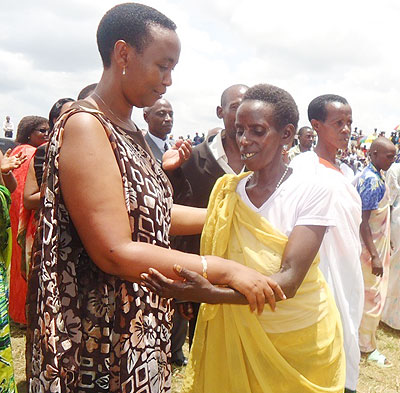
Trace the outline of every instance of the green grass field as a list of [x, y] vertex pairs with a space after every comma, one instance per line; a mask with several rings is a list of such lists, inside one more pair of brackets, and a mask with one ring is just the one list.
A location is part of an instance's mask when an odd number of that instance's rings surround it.
[[[392, 329], [381, 323], [378, 332], [378, 349], [387, 356], [388, 359], [393, 363], [393, 367], [388, 369], [383, 369], [367, 362], [364, 357], [361, 362], [360, 376], [357, 393], [400, 393], [400, 332]], [[19, 393], [26, 393], [25, 372], [25, 330], [16, 325], [12, 324], [11, 328], [12, 338], [12, 346], [14, 359], [15, 375]], [[173, 386], [172, 393], [179, 393], [182, 380], [184, 376], [184, 368], [173, 368]], [[187, 343], [184, 349], [187, 354]]]

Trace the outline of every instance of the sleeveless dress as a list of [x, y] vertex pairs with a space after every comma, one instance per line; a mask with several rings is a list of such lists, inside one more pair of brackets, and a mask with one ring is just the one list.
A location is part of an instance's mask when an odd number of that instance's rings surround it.
[[64, 203], [59, 181], [58, 162], [65, 123], [70, 116], [79, 112], [90, 113], [100, 121], [108, 137], [120, 170], [127, 212], [130, 222], [133, 241], [144, 242], [167, 248], [169, 244], [170, 210], [172, 206], [172, 189], [166, 176], [149, 151], [140, 131], [128, 132], [114, 125], [100, 112], [84, 101], [77, 104], [60, 118], [49, 142], [41, 192], [42, 206], [35, 242], [33, 260], [28, 283], [28, 322], [27, 369], [30, 392], [84, 393], [89, 392], [163, 393], [171, 390], [170, 347], [170, 334], [172, 314], [169, 301], [136, 284], [105, 273], [90, 259], [79, 238]]
[[25, 308], [27, 288], [27, 284], [24, 270], [26, 257], [25, 243], [23, 243], [23, 249], [18, 241], [20, 225], [20, 221], [27, 222], [33, 214], [32, 211], [25, 209], [23, 203], [23, 196], [25, 184], [30, 162], [35, 153], [36, 148], [27, 144], [23, 144], [14, 148], [11, 154], [13, 156], [21, 153], [27, 156], [27, 160], [18, 168], [13, 171], [15, 177], [17, 182], [17, 188], [12, 194], [12, 200], [10, 210], [11, 225], [12, 231], [12, 251], [10, 277], [10, 295], [9, 312], [11, 319], [15, 322], [26, 325], [26, 313]]

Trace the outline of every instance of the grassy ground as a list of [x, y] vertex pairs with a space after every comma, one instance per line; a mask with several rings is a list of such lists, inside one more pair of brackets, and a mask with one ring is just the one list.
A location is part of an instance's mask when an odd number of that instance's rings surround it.
[[26, 329], [21, 327], [21, 325], [18, 325], [11, 322], [11, 335], [12, 349], [14, 365], [14, 374], [18, 389], [18, 393], [27, 393], [25, 371], [25, 335]]
[[382, 323], [381, 324], [377, 333], [379, 351], [385, 355], [393, 364], [393, 368], [379, 368], [372, 364], [367, 362], [366, 357], [362, 358], [360, 370], [360, 377], [357, 391], [360, 393], [396, 393], [400, 392], [400, 331], [394, 330]]
[[[378, 348], [383, 353], [392, 361], [394, 367], [387, 369], [383, 369], [367, 362], [365, 357], [361, 360], [360, 376], [357, 393], [400, 393], [400, 332], [392, 329], [381, 323], [378, 332]], [[25, 330], [16, 325], [12, 324], [11, 328], [12, 338], [12, 345], [14, 360], [15, 376], [19, 393], [26, 393], [25, 372]], [[173, 386], [172, 393], [179, 393], [184, 373], [184, 368], [173, 368]], [[187, 344], [185, 344], [184, 350], [187, 355]]]

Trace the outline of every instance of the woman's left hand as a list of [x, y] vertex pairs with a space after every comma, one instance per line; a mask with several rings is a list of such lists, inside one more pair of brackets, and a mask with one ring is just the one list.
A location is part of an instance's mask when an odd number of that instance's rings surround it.
[[162, 160], [162, 168], [166, 171], [171, 171], [176, 169], [180, 167], [184, 162], [188, 160], [191, 154], [192, 150], [192, 146], [190, 141], [178, 140], [173, 147], [164, 153]]
[[169, 279], [153, 268], [149, 269], [149, 273], [143, 273], [141, 276], [142, 280], [141, 285], [145, 286], [150, 290], [165, 298], [175, 298], [179, 300], [183, 300], [207, 303], [215, 303], [214, 292], [214, 286], [206, 279], [199, 274], [181, 267], [182, 266], [174, 265], [174, 272], [185, 280], [182, 281]]
[[3, 158], [1, 162], [1, 174], [5, 174], [13, 170], [18, 168], [26, 161], [27, 157], [26, 155], [21, 152], [16, 155], [12, 156], [10, 156], [12, 150], [8, 149]]

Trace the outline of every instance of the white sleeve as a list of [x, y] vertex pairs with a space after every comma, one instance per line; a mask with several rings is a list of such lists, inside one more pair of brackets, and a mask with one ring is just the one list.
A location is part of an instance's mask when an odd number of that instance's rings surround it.
[[295, 226], [304, 225], [332, 226], [336, 226], [334, 207], [335, 205], [335, 191], [333, 183], [319, 176], [315, 178], [305, 181], [302, 185], [301, 189], [303, 194], [300, 198], [296, 210], [296, 219]]
[[390, 205], [393, 205], [399, 193], [400, 189], [399, 179], [398, 172], [400, 168], [397, 165], [399, 164], [392, 164], [392, 165], [389, 169], [386, 174], [386, 185], [389, 190], [390, 201]]

